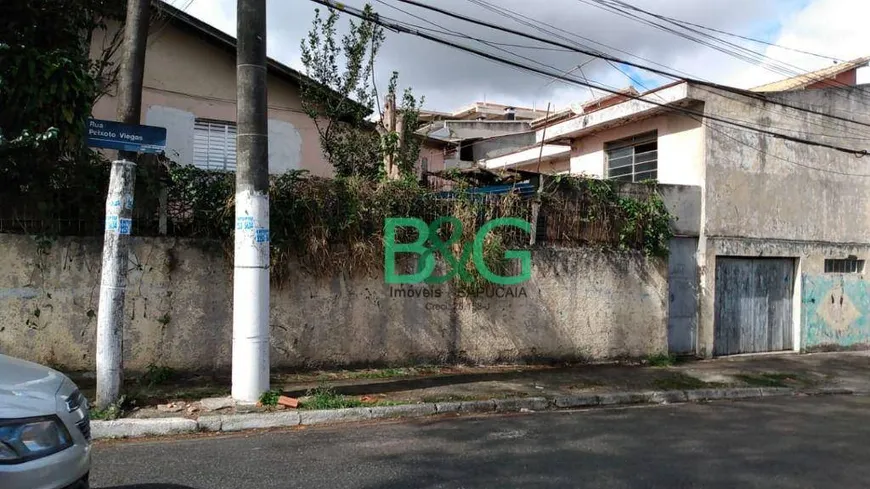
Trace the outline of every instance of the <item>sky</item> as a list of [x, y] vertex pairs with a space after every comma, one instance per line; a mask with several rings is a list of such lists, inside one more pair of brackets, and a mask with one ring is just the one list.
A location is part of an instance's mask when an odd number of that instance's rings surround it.
[[[625, 0], [630, 4], [659, 15], [762, 40], [784, 47], [769, 46], [718, 34], [724, 39], [783, 63], [792, 72], [821, 69], [835, 61], [785, 49], [790, 48], [844, 60], [870, 55], [870, 30], [865, 26], [870, 16], [870, 0]], [[385, 44], [375, 62], [376, 87], [386, 87], [392, 71], [399, 71], [399, 88], [410, 86], [416, 95], [425, 97], [424, 109], [450, 112], [479, 101], [484, 101], [556, 111], [604, 93], [508, 67], [410, 35], [387, 31]], [[614, 56], [697, 78], [747, 89], [790, 76], [730, 55], [606, 10], [592, 0], [482, 0], [564, 32], [555, 32]], [[640, 91], [671, 81], [636, 68], [611, 64], [578, 53], [559, 51], [535, 41], [473, 25], [394, 0], [368, 0], [381, 16], [443, 30], [438, 35], [525, 64], [617, 90], [632, 85]], [[302, 72], [299, 43], [309, 30], [317, 4], [306, 0], [267, 0], [267, 55]], [[166, 0], [171, 4], [234, 36], [236, 27], [235, 0]], [[418, 0], [429, 5], [548, 38], [555, 38], [485, 8], [478, 0]], [[870, 83], [870, 67], [859, 71], [859, 83]], [[485, 46], [461, 36], [470, 36], [501, 44]], [[366, 0], [343, 0], [347, 6], [362, 8]], [[346, 16], [338, 22], [343, 29], [349, 20]]]

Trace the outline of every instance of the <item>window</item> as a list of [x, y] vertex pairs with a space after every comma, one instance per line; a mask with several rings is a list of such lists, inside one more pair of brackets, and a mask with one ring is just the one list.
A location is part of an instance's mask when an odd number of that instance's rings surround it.
[[607, 143], [605, 147], [607, 162], [607, 178], [629, 182], [638, 182], [657, 179], [657, 132], [652, 132], [618, 141]]
[[864, 267], [864, 260], [850, 258], [848, 259], [825, 259], [824, 268], [825, 273], [863, 273]]
[[196, 119], [194, 129], [193, 165], [197, 167], [210, 170], [236, 171], [236, 143], [237, 129], [235, 123], [230, 122]]

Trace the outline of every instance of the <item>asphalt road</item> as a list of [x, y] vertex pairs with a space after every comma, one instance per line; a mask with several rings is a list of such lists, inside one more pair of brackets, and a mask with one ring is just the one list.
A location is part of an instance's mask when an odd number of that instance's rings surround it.
[[601, 488], [866, 488], [870, 483], [870, 397], [831, 397], [774, 399], [754, 402], [729, 402], [576, 412], [538, 413], [508, 416], [468, 417], [316, 428], [292, 431], [176, 440], [97, 444], [94, 453], [91, 487], [119, 489], [199, 489], [344, 488], [386, 489], [391, 488], [549, 488], [564, 487]]

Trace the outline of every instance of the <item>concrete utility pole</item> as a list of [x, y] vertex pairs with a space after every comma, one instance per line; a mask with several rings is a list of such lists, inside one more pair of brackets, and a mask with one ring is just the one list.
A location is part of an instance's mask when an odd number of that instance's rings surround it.
[[[132, 214], [136, 166], [133, 161], [136, 155], [122, 152], [119, 160], [112, 163], [106, 209], [106, 223], [101, 273], [101, 283], [98, 313], [96, 351], [97, 386], [96, 403], [98, 408], [103, 409], [119, 400], [123, 377], [123, 314], [126, 286], [128, 251], [132, 226]], [[117, 115], [120, 122], [139, 125], [140, 118], [146, 44], [150, 17], [150, 0], [128, 0], [121, 63], [118, 82], [118, 102]]]
[[397, 132], [400, 136], [395, 152], [391, 152], [384, 155], [384, 161], [385, 171], [389, 179], [399, 179], [397, 155], [402, 144], [400, 128], [401, 122], [401, 118], [398, 113], [396, 105], [396, 97], [395, 92], [391, 91], [386, 95], [384, 108], [383, 123], [386, 136]]
[[270, 338], [269, 315], [269, 191], [268, 163], [266, 37], [266, 0], [237, 0], [237, 165], [235, 202], [236, 210], [234, 273], [233, 347], [232, 362], [232, 397], [240, 402], [255, 403], [269, 388], [269, 356]]

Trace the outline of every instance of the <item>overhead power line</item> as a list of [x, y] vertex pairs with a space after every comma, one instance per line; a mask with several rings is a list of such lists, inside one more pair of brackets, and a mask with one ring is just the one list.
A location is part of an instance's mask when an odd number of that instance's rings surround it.
[[605, 92], [644, 102], [648, 104], [665, 108], [669, 110], [698, 116], [750, 131], [793, 142], [831, 149], [859, 156], [867, 155], [867, 150], [860, 150], [808, 140], [755, 127], [750, 125], [700, 113], [688, 109], [655, 102], [641, 96], [636, 96], [593, 84], [532, 67], [482, 51], [418, 31], [399, 24], [386, 22], [377, 16], [368, 16], [358, 9], [330, 0], [311, 0], [311, 1], [346, 13], [364, 20], [367, 20], [399, 33], [406, 33], [476, 55], [483, 58], [566, 81], [582, 86], [590, 87]]
[[[705, 127], [720, 134], [737, 143], [753, 150], [764, 156], [771, 157], [787, 163], [815, 171], [840, 175], [865, 178], [870, 176], [870, 174], [858, 174], [816, 167], [787, 159], [772, 153], [767, 152], [740, 139], [733, 136], [724, 130], [716, 127], [716, 125], [699, 118], [692, 116], [688, 116]], [[611, 66], [642, 88], [648, 90], [641, 81], [636, 79], [613, 63], [608, 61]]]
[[782, 49], [823, 59], [839, 62], [845, 61], [843, 59], [802, 50], [746, 36], [722, 30], [699, 24], [666, 16], [662, 16], [662, 17], [675, 22], [688, 25], [713, 32], [740, 39]]
[[[614, 57], [608, 54], [592, 50], [581, 48], [524, 32], [448, 11], [444, 9], [425, 4], [412, 0], [396, 0], [398, 1], [432, 11], [473, 24], [508, 33], [547, 44], [564, 48], [579, 53], [623, 64], [671, 78], [681, 78], [670, 72]], [[863, 126], [870, 127], [870, 123], [867, 123], [790, 104], [780, 101], [771, 100], [760, 94], [697, 79], [693, 78], [682, 78], [687, 81], [717, 89], [745, 96], [769, 103], [816, 115]], [[311, 0], [319, 3], [340, 9], [337, 2], [330, 0], [319, 1]]]
[[[698, 30], [665, 16], [641, 8], [621, 0], [578, 0], [581, 2], [630, 19], [710, 48], [771, 72], [788, 77], [798, 77], [811, 82], [823, 82], [833, 86], [848, 86], [842, 82], [818, 77], [793, 64], [778, 60], [767, 55]], [[627, 10], [634, 11], [675, 26], [688, 32], [683, 32], [632, 13]], [[693, 34], [701, 36], [696, 38]]]
[[[484, 0], [468, 0], [473, 3], [516, 22], [552, 36], [569, 42], [581, 48], [594, 49], [574, 40], [574, 38], [590, 42], [644, 61], [668, 68], [667, 66], [620, 49], [593, 40], [550, 24], [547, 24], [504, 7], [494, 5]], [[770, 128], [795, 132], [802, 132], [806, 135], [820, 136], [830, 138], [842, 138], [860, 140], [870, 140], [867, 133], [856, 132], [857, 128], [851, 131], [844, 128], [832, 127], [821, 122], [810, 119], [801, 118], [798, 114], [794, 114], [786, 111], [776, 113], [800, 122], [809, 124], [825, 130], [839, 132], [835, 135], [802, 131], [775, 127]], [[618, 71], [627, 76], [626, 72], [622, 70], [612, 61], [606, 60], [608, 64]], [[735, 101], [740, 102], [740, 100], [720, 91], [719, 96]], [[760, 108], [771, 113], [775, 113], [772, 107], [765, 105]], [[711, 93], [715, 93], [701, 85], [696, 88]], [[669, 76], [670, 80], [679, 80], [680, 78]], [[642, 83], [637, 82], [638, 86], [647, 89]], [[679, 71], [691, 77], [693, 75]]]

